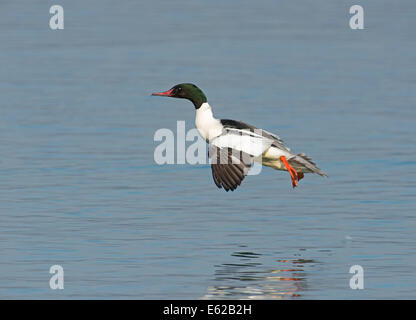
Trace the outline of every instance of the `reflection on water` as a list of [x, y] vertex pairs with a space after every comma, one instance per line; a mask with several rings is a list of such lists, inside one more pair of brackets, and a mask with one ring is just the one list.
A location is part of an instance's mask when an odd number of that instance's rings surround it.
[[[208, 287], [207, 294], [202, 297], [202, 299], [225, 299], [229, 298], [236, 299], [282, 299], [292, 297], [300, 297], [307, 284], [307, 276], [306, 267], [313, 267], [316, 263], [314, 260], [301, 258], [299, 254], [295, 254], [293, 258], [283, 259], [276, 259], [272, 257], [248, 251], [238, 251], [231, 255], [233, 261], [216, 266], [215, 277], [215, 282], [219, 284]], [[271, 259], [272, 263], [266, 261]]]

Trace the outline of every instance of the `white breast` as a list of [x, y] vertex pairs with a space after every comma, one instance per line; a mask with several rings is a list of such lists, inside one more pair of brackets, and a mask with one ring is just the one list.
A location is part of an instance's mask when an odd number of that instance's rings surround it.
[[211, 108], [207, 102], [201, 105], [201, 107], [197, 109], [196, 114], [195, 123], [198, 130], [201, 136], [207, 141], [208, 141], [222, 133], [222, 127], [221, 123], [218, 119], [214, 118]]

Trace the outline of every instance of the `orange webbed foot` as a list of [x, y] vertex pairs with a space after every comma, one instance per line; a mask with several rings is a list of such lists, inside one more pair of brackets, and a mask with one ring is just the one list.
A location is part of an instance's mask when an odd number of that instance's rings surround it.
[[284, 163], [285, 167], [290, 174], [291, 176], [293, 189], [294, 188], [298, 186], [298, 181], [304, 177], [304, 174], [300, 172], [301, 173], [297, 173], [297, 172], [287, 161], [286, 157], [282, 156], [281, 155], [280, 160]]

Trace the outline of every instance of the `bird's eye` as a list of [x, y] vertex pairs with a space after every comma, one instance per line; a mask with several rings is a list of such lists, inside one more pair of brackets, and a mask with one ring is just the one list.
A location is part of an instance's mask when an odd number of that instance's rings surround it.
[[181, 91], [183, 89], [180, 87], [176, 90]]

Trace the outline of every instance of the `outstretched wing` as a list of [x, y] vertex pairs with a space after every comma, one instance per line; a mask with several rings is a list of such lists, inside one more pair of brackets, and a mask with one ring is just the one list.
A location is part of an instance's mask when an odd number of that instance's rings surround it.
[[221, 148], [214, 145], [210, 145], [209, 150], [209, 155], [211, 162], [212, 175], [215, 183], [218, 188], [224, 188], [228, 192], [229, 190], [234, 191], [241, 183], [247, 174], [253, 162], [253, 156], [243, 152], [230, 148]]

